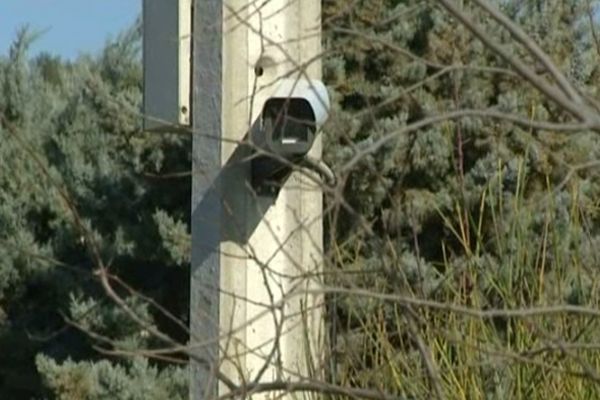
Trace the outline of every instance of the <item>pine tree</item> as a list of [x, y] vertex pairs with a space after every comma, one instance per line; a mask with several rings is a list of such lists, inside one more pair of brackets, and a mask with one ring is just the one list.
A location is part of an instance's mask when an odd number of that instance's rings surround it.
[[[94, 274], [97, 264], [89, 252], [91, 240], [112, 273], [136, 291], [154, 300], [185, 322], [187, 318], [187, 266], [189, 262], [189, 178], [163, 179], [165, 173], [190, 171], [189, 136], [147, 134], [142, 132], [139, 112], [141, 95], [140, 30], [137, 26], [109, 43], [101, 54], [68, 61], [46, 54], [30, 59], [27, 48], [33, 38], [27, 30], [20, 31], [7, 58], [0, 59], [0, 170], [0, 398], [31, 398], [51, 393], [61, 399], [140, 398], [182, 398], [186, 396], [185, 369], [142, 358], [103, 357], [94, 347], [122, 348], [135, 351], [159, 344], [107, 297]], [[142, 319], [182, 341], [186, 341], [186, 333], [145, 300], [115, 284], [120, 294]], [[88, 333], [109, 338], [114, 346], [94, 340]]]
[[[595, 201], [600, 192], [597, 168], [572, 168], [597, 161], [600, 139], [595, 132], [570, 133], [529, 129], [487, 118], [465, 118], [431, 125], [402, 134], [361, 158], [350, 170], [343, 170], [344, 197], [352, 207], [334, 207], [330, 228], [331, 267], [337, 273], [331, 284], [487, 309], [528, 307], [541, 304], [594, 304], [593, 283], [597, 278], [594, 245], [599, 241]], [[329, 0], [323, 2], [327, 50], [334, 56], [325, 59], [325, 76], [336, 100], [334, 112], [324, 134], [326, 159], [340, 170], [357, 154], [384, 136], [398, 132], [414, 121], [460, 109], [494, 110], [518, 114], [533, 119], [562, 122], [570, 116], [526, 83], [502, 60], [434, 2], [381, 0], [352, 2]], [[442, 392], [451, 399], [458, 393], [457, 385], [472, 398], [510, 398], [524, 396], [548, 374], [521, 366], [510, 368], [486, 352], [477, 354], [469, 345], [507, 349], [536, 345], [542, 338], [527, 331], [521, 323], [508, 319], [470, 323], [459, 316], [348, 295], [335, 297], [337, 375], [332, 378], [362, 387], [386, 387], [389, 392], [429, 399], [432, 392], [411, 325], [416, 324], [440, 371]], [[586, 1], [505, 1], [498, 4], [533, 37], [581, 91], [594, 98], [598, 92], [598, 44], [594, 39]], [[525, 50], [488, 15], [469, 2], [462, 2], [463, 10], [514, 55], [537, 68]], [[567, 318], [546, 320], [544, 327], [553, 335], [568, 341], [581, 324]], [[529, 379], [523, 390], [514, 385], [518, 376]], [[491, 366], [482, 370], [464, 365], [468, 362]], [[462, 371], [461, 379], [450, 380], [457, 368]], [[560, 324], [572, 324], [573, 330], [563, 331]], [[590, 354], [586, 361], [595, 364], [598, 357]], [[479, 333], [470, 333], [462, 326], [470, 326]]]

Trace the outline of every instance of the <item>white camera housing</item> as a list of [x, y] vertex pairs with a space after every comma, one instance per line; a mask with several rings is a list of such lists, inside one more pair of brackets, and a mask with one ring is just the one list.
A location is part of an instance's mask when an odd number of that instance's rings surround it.
[[327, 90], [323, 82], [317, 80], [295, 79], [283, 79], [274, 93], [264, 104], [260, 119], [259, 137], [255, 137], [254, 144], [266, 151], [285, 158], [291, 159], [305, 156], [312, 146], [318, 129], [325, 123], [329, 115], [330, 102]]

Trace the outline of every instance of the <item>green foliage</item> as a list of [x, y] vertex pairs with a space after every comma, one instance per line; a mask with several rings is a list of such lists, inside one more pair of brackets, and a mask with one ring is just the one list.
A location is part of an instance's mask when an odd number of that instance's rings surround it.
[[[58, 398], [182, 398], [185, 389], [183, 371], [142, 360], [120, 362], [118, 358], [96, 362], [100, 355], [92, 346], [98, 344], [80, 329], [106, 337], [114, 346], [135, 351], [155, 344], [146, 332], [107, 297], [94, 274], [98, 265], [92, 250], [96, 248], [112, 274], [128, 284], [133, 292], [114, 281], [114, 287], [140, 319], [184, 342], [187, 335], [144, 299], [152, 299], [185, 321], [187, 317], [187, 270], [180, 267], [188, 264], [189, 258], [182, 255], [189, 244], [190, 177], [163, 179], [165, 173], [190, 171], [190, 138], [182, 135], [155, 135], [141, 132], [139, 112], [141, 99], [140, 31], [136, 26], [108, 45], [97, 57], [85, 56], [70, 62], [44, 53], [32, 59], [26, 53], [32, 37], [25, 29], [19, 33], [7, 57], [0, 60], [0, 271], [0, 398], [33, 398], [46, 393], [42, 383]], [[39, 373], [32, 361], [37, 353]], [[67, 318], [79, 328], [66, 323]]]
[[183, 399], [187, 398], [187, 382], [188, 376], [183, 369], [167, 368], [160, 371], [155, 367], [150, 366], [145, 358], [135, 358], [125, 366], [112, 364], [106, 360], [94, 363], [86, 362], [75, 362], [68, 360], [59, 365], [53, 360], [44, 356], [38, 356], [36, 362], [39, 370], [44, 375], [46, 384], [57, 394], [57, 399], [62, 400], [102, 399], [144, 400]]
[[[552, 304], [598, 305], [596, 244], [600, 240], [597, 201], [600, 196], [600, 175], [596, 164], [600, 140], [596, 133], [583, 132], [572, 134], [527, 129], [489, 119], [468, 118], [432, 125], [405, 134], [400, 131], [410, 123], [457, 109], [488, 109], [516, 113], [528, 118], [559, 122], [567, 120], [568, 115], [509, 70], [507, 64], [485, 48], [468, 30], [429, 1], [357, 1], [350, 8], [345, 1], [325, 0], [324, 11], [326, 48], [336, 56], [325, 60], [325, 76], [336, 100], [333, 117], [325, 128], [325, 158], [339, 169], [352, 159], [356, 151], [368, 148], [378, 139], [390, 134], [396, 137], [362, 159], [349, 170], [342, 170], [345, 198], [355, 211], [333, 207], [340, 214], [328, 227], [337, 234], [330, 244], [331, 284], [484, 309], [523, 308]], [[371, 387], [414, 398], [431, 398], [434, 385], [424, 366], [424, 358], [410, 329], [414, 323], [439, 372], [441, 392], [449, 398], [556, 398], [556, 393], [573, 393], [573, 398], [598, 397], [598, 389], [592, 380], [560, 376], [551, 368], [576, 369], [579, 362], [596, 367], [600, 362], [597, 352], [574, 351], [561, 360], [554, 351], [515, 359], [551, 340], [596, 342], [598, 322], [564, 315], [532, 320], [467, 318], [459, 313], [430, 311], [347, 295], [336, 297], [336, 345], [337, 381], [362, 387]], [[598, 50], [593, 40], [587, 3], [578, 1], [501, 1], [501, 7], [533, 37], [583, 93], [598, 94]], [[502, 27], [467, 1], [461, 6], [512, 54], [531, 64], [531, 58]], [[547, 391], [536, 388], [549, 380], [557, 384]]]

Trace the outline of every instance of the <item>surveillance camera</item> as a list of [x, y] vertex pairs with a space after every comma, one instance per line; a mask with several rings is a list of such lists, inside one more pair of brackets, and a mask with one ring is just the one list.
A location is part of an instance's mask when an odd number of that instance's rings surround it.
[[329, 107], [329, 98], [324, 84], [320, 81], [289, 79], [284, 79], [274, 94], [265, 103], [261, 115], [261, 122], [260, 137], [254, 143], [269, 153], [288, 159], [304, 156], [311, 148], [318, 129], [327, 120]]
[[265, 152], [252, 160], [252, 170], [253, 184], [257, 189], [271, 192], [284, 181], [291, 171], [290, 162], [296, 163], [307, 155], [313, 145], [317, 131], [327, 119], [330, 105], [327, 91], [325, 86], [321, 81], [289, 79], [283, 79], [273, 95], [266, 100], [260, 116], [258, 129], [253, 131], [252, 140], [253, 145]]

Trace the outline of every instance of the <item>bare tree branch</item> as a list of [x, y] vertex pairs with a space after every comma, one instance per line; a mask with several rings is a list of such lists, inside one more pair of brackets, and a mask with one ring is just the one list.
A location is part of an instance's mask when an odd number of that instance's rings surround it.
[[579, 104], [584, 104], [583, 100], [576, 90], [548, 56], [537, 44], [534, 40], [525, 33], [522, 28], [508, 18], [499, 10], [486, 0], [471, 0], [476, 4], [487, 12], [492, 18], [509, 31], [511, 35], [529, 51], [545, 68], [550, 74], [565, 94], [573, 101]]
[[520, 59], [510, 54], [502, 45], [498, 43], [488, 34], [466, 13], [459, 8], [453, 0], [435, 0], [439, 3], [452, 15], [457, 19], [490, 49], [515, 68], [518, 73], [542, 93], [562, 108], [581, 121], [591, 123], [590, 129], [600, 130], [600, 126], [596, 113], [591, 111], [588, 107], [583, 104], [574, 102], [538, 75]]

